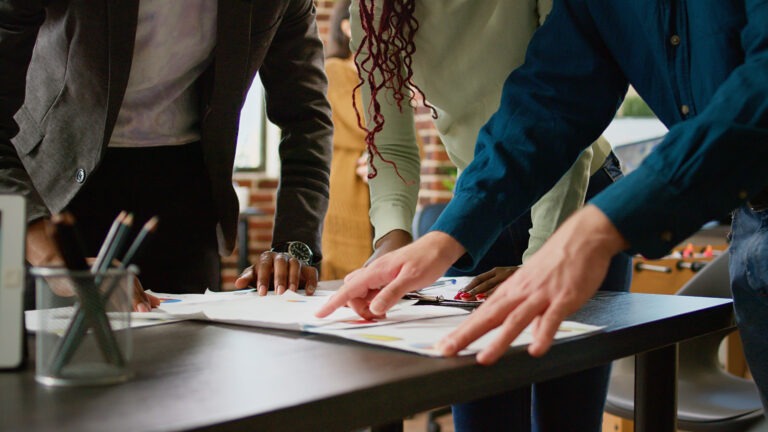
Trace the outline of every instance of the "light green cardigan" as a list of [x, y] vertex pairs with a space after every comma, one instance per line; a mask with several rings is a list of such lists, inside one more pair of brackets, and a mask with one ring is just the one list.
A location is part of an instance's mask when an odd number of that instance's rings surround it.
[[[499, 106], [503, 82], [512, 70], [522, 64], [528, 42], [551, 8], [551, 0], [416, 0], [415, 15], [419, 22], [419, 29], [414, 40], [416, 49], [412, 65], [414, 82], [423, 90], [429, 103], [436, 108], [438, 115], [435, 125], [451, 160], [461, 172], [472, 160], [478, 132]], [[398, 177], [390, 165], [377, 161], [378, 176], [370, 181], [371, 199], [370, 217], [374, 228], [374, 243], [390, 231], [399, 229], [410, 232], [418, 198], [420, 161], [416, 138], [413, 112], [407, 107], [400, 113], [390, 94], [380, 92], [379, 97], [385, 121], [384, 129], [376, 135], [375, 142], [384, 157], [396, 163], [407, 184]], [[533, 254], [565, 218], [583, 205], [590, 175], [599, 169], [611, 149], [607, 141], [600, 139], [586, 150], [556, 185], [532, 207], [533, 227], [524, 260]], [[352, 48], [356, 49], [362, 36], [357, 1], [353, 1], [351, 14], [352, 30]], [[363, 85], [364, 107], [370, 106], [370, 91]]]

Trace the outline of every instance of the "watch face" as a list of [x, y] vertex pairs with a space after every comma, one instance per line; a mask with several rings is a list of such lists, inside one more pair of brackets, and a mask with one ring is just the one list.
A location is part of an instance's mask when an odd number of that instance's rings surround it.
[[288, 246], [288, 253], [300, 261], [305, 264], [310, 264], [312, 261], [312, 257], [313, 255], [311, 249], [305, 244], [301, 242], [291, 242]]

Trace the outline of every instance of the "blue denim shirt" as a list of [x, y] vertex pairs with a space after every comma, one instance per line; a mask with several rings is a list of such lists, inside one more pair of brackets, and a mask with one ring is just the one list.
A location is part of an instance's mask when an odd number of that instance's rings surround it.
[[709, 220], [719, 218], [768, 185], [768, 0], [556, 0], [551, 15], [531, 40], [525, 64], [511, 74], [505, 83], [499, 108], [479, 134], [474, 160], [458, 180], [454, 198], [432, 229], [449, 233], [465, 247], [474, 265], [505, 226], [511, 223], [558, 180], [580, 153], [607, 128], [630, 83], [671, 131], [639, 168], [590, 201], [602, 210], [630, 243], [632, 251], [651, 257], [661, 256]]

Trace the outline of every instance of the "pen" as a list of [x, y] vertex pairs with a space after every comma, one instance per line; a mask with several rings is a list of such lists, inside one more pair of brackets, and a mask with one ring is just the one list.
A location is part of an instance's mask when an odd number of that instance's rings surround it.
[[455, 279], [446, 279], [442, 280], [439, 280], [435, 282], [429, 286], [422, 289], [418, 291], [423, 291], [435, 288], [451, 285], [455, 285], [458, 281]]

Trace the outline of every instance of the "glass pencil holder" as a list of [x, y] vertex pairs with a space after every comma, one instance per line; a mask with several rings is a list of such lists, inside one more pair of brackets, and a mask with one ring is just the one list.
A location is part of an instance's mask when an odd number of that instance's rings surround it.
[[65, 268], [35, 267], [29, 270], [35, 283], [36, 297], [35, 318], [30, 320], [35, 332], [36, 380], [40, 383], [52, 386], [83, 386], [113, 384], [128, 380], [132, 374], [128, 364], [132, 354], [131, 315], [133, 303], [135, 268], [121, 269], [110, 269], [101, 273], [93, 273], [89, 271], [71, 271]]

